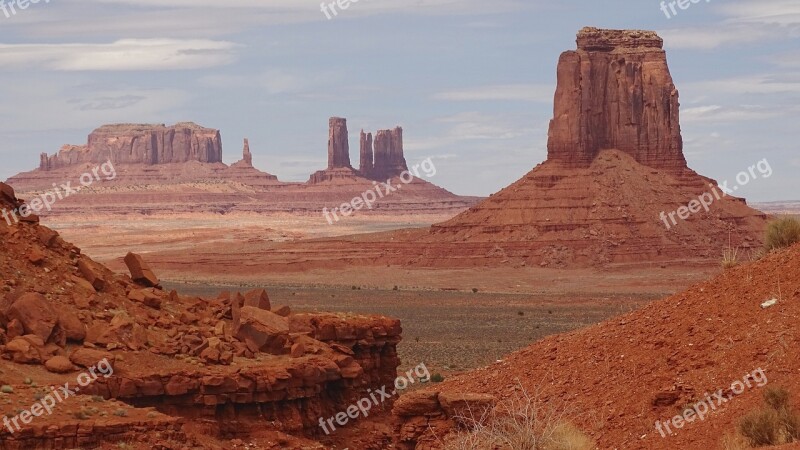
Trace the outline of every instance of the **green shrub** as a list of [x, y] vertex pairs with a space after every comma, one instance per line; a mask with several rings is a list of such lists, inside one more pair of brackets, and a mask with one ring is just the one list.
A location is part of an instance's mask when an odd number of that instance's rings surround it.
[[800, 242], [800, 222], [796, 218], [787, 216], [776, 220], [770, 223], [767, 229], [765, 241], [765, 247], [767, 251], [788, 247], [796, 243]]

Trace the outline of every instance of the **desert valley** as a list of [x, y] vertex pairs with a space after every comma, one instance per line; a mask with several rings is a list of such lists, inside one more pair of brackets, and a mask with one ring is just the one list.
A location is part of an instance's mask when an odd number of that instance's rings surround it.
[[284, 181], [254, 164], [255, 147], [245, 138], [240, 161], [224, 164], [223, 130], [190, 121], [168, 124], [98, 123], [85, 142], [40, 154], [38, 167], [9, 177], [0, 187], [0, 449], [176, 449], [523, 450], [800, 448], [800, 201], [750, 202], [734, 194], [752, 180], [767, 183], [778, 166], [758, 155], [730, 184], [693, 171], [681, 126], [679, 95], [661, 38], [655, 31], [584, 28], [558, 59], [545, 161], [530, 159], [529, 172], [490, 196], [459, 195], [437, 184], [438, 159], [408, 157], [406, 140], [416, 140], [406, 127], [353, 131], [343, 116], [328, 119], [327, 166], [309, 174], [307, 181]]

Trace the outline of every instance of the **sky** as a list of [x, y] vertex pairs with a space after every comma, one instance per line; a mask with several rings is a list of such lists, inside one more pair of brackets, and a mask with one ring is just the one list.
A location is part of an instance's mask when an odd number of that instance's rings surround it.
[[411, 164], [431, 157], [438, 171], [431, 181], [457, 194], [486, 196], [514, 182], [546, 158], [547, 127], [552, 114], [559, 53], [576, 48], [575, 35], [583, 26], [656, 30], [664, 39], [671, 73], [680, 92], [682, 128], [688, 165], [700, 173], [723, 182], [765, 159], [773, 169], [772, 176], [753, 180], [736, 193], [752, 201], [800, 200], [800, 15], [799, 0], [701, 0], [667, 17], [659, 0], [361, 0], [327, 15], [317, 0], [40, 0], [21, 10], [19, 0], [0, 0], [0, 57], [0, 180], [38, 166], [40, 152], [55, 153], [62, 144], [84, 144], [91, 130], [107, 123], [173, 123], [186, 121], [221, 130], [225, 163], [241, 159], [242, 138], [249, 138], [255, 166], [286, 181], [306, 181], [311, 173], [327, 165], [328, 117], [348, 118], [352, 162], [358, 164], [358, 132], [403, 126], [407, 161]]

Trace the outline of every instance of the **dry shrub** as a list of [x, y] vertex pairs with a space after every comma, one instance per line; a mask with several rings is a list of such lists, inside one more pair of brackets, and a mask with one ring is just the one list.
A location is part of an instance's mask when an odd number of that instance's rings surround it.
[[785, 444], [800, 440], [800, 413], [792, 408], [790, 402], [790, 396], [787, 390], [783, 388], [767, 388], [763, 395], [767, 407], [750, 413], [743, 418], [739, 426], [739, 432], [747, 441], [751, 447], [760, 447]]
[[752, 448], [747, 439], [742, 436], [743, 435], [733, 433], [729, 433], [724, 436], [722, 442], [722, 450], [748, 450]]
[[729, 269], [735, 267], [739, 264], [738, 253], [740, 248], [732, 248], [728, 247], [723, 251], [722, 264], [723, 269]]
[[765, 239], [765, 249], [768, 251], [788, 247], [796, 243], [800, 242], [800, 221], [793, 217], [786, 216], [771, 222], [768, 226]]
[[465, 424], [466, 429], [444, 444], [444, 450], [592, 450], [596, 448], [594, 441], [566, 420], [564, 411], [542, 403], [520, 388], [521, 393], [509, 398], [483, 414], [479, 418], [471, 417], [456, 417], [457, 422]]

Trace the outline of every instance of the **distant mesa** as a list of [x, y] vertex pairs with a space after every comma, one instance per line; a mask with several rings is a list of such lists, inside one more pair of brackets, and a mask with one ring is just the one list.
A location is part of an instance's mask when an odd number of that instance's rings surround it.
[[124, 124], [105, 125], [95, 130], [89, 135], [87, 145], [76, 146], [70, 145], [64, 146], [57, 154], [49, 156], [44, 152], [40, 158], [40, 170], [47, 171], [78, 164], [89, 163], [100, 164], [109, 160], [116, 164], [143, 164], [150, 165], [188, 162], [195, 161], [206, 163], [222, 163], [222, 144], [219, 130], [205, 128], [189, 121], [168, 127], [164, 125]]
[[[221, 131], [188, 122], [167, 126], [163, 124], [119, 124], [105, 125], [89, 133], [86, 145], [65, 145], [55, 155], [41, 154], [39, 169], [18, 174], [7, 181], [19, 192], [28, 193], [51, 189], [53, 185], [77, 180], [80, 175], [110, 160], [114, 165], [118, 176], [97, 183], [77, 197], [58, 202], [55, 213], [79, 212], [90, 205], [97, 211], [124, 214], [131, 212], [154, 214], [161, 212], [267, 212], [317, 213], [325, 207], [334, 208], [373, 187], [373, 182], [400, 175], [407, 167], [403, 152], [402, 128], [378, 131], [375, 143], [363, 144], [361, 165], [357, 171], [351, 164], [346, 119], [335, 117], [329, 120], [328, 168], [312, 175], [308, 183], [282, 182], [274, 175], [261, 171], [254, 166], [250, 140], [244, 139], [241, 159], [229, 166], [223, 163]], [[404, 213], [421, 211], [439, 214], [455, 214], [478, 202], [479, 198], [458, 196], [426, 181], [415, 178], [402, 192], [382, 200], [374, 207], [383, 211]]]

